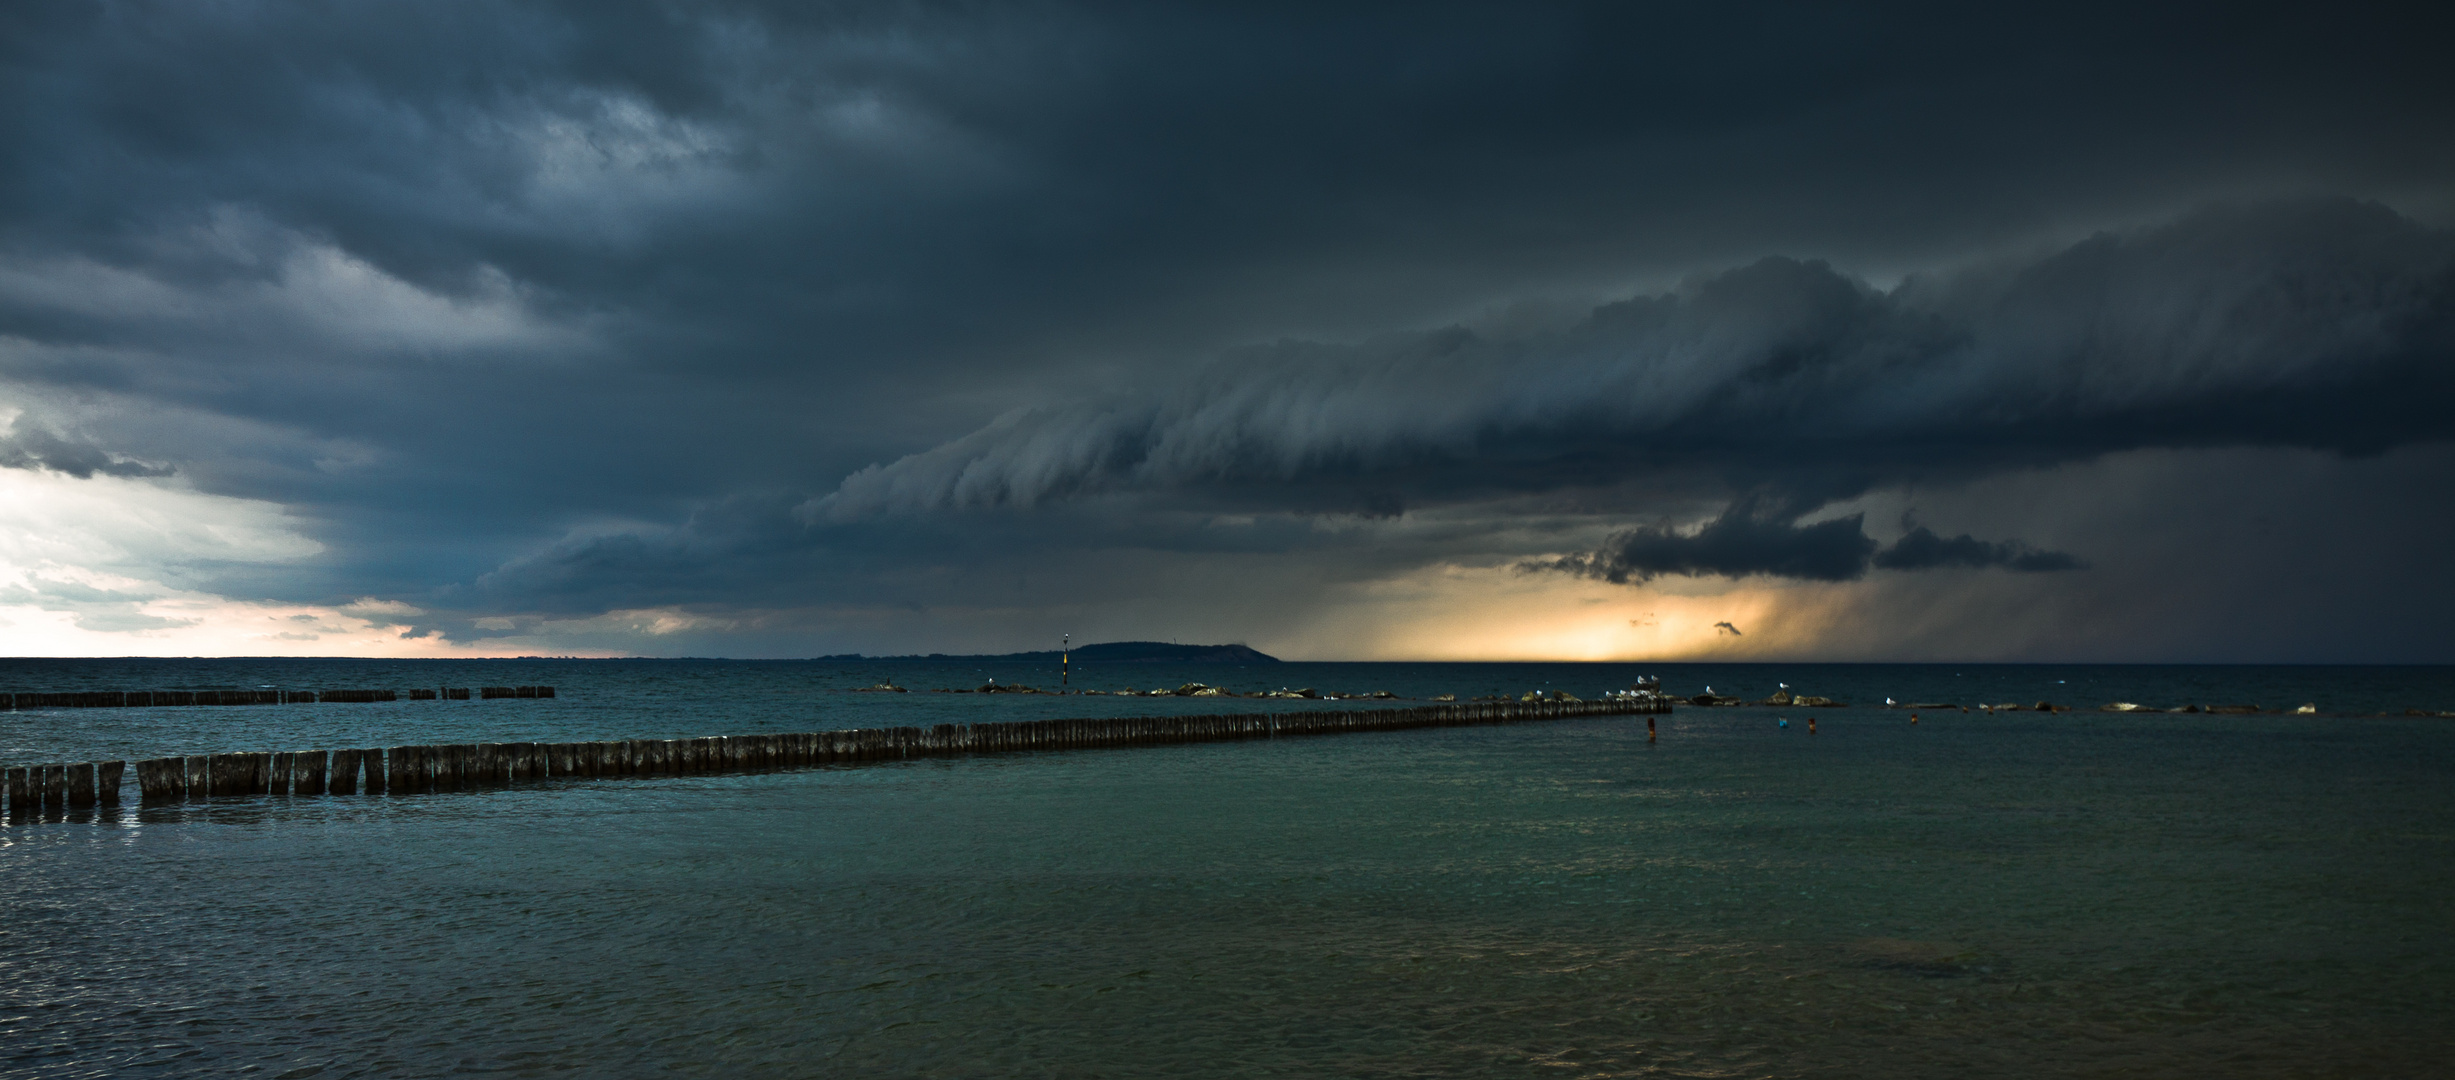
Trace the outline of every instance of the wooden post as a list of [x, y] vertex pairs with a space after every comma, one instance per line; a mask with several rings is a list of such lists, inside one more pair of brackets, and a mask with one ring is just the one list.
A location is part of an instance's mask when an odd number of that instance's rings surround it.
[[288, 796], [291, 791], [293, 754], [286, 752], [274, 752], [272, 756], [269, 793], [278, 796]]
[[260, 795], [270, 793], [272, 781], [272, 754], [268, 752], [246, 754], [246, 777], [248, 794]]
[[350, 795], [358, 792], [362, 765], [367, 777], [367, 789], [370, 793], [379, 792], [383, 775], [380, 757], [369, 763], [365, 757], [367, 751], [356, 749], [337, 749], [330, 752], [324, 790], [327, 795]]
[[96, 789], [97, 800], [100, 804], [115, 806], [120, 803], [120, 790], [127, 763], [123, 760], [115, 760], [97, 764]]
[[64, 766], [65, 777], [64, 786], [65, 805], [70, 808], [89, 808], [94, 805], [96, 796], [94, 767], [92, 763], [75, 763]]
[[39, 804], [28, 776], [28, 769], [24, 767], [8, 767], [4, 774], [5, 780], [6, 802], [5, 809], [11, 812], [22, 812]]
[[468, 775], [472, 772], [471, 754], [472, 747], [465, 744], [444, 744], [432, 748], [435, 760], [433, 788], [438, 791], [457, 790], [471, 786]]
[[291, 759], [292, 793], [298, 796], [314, 796], [325, 794], [328, 755], [325, 750], [292, 752]]
[[424, 788], [423, 779], [416, 774], [416, 747], [404, 745], [389, 748], [386, 754], [389, 766], [385, 769], [389, 793], [396, 795], [406, 795], [420, 793]]
[[430, 774], [420, 748], [412, 744], [389, 748], [386, 752], [388, 766], [386, 772], [389, 793], [396, 795], [422, 794], [427, 788]]

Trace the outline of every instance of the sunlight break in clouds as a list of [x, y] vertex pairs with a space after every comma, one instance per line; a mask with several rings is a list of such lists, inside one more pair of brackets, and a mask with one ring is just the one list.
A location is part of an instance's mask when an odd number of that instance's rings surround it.
[[336, 607], [248, 601], [214, 594], [204, 585], [213, 565], [290, 563], [318, 555], [322, 546], [296, 533], [271, 503], [199, 494], [147, 481], [104, 476], [81, 479], [49, 471], [0, 467], [0, 503], [11, 511], [0, 522], [0, 656], [344, 655], [410, 657], [512, 655], [486, 642], [457, 646], [435, 633], [416, 634], [401, 625], [423, 611], [403, 601], [367, 598]]

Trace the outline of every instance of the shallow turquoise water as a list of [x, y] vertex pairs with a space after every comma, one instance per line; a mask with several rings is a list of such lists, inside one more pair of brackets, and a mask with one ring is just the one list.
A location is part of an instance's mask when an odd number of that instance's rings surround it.
[[[2454, 1048], [2455, 723], [2403, 718], [1926, 714], [1857, 708], [1823, 713], [1816, 737], [1754, 709], [1680, 711], [1648, 745], [1641, 718], [926, 762], [769, 775], [624, 780], [418, 797], [234, 801], [0, 830], [0, 1068], [12, 1075], [434, 1075], [464, 1072], [630, 1076], [2432, 1076]], [[1067, 707], [1099, 700], [825, 694], [706, 667], [718, 700], [563, 677], [463, 680], [559, 683], [570, 696], [423, 718], [759, 731], [761, 723]], [[95, 711], [9, 716], [11, 743], [98, 746], [185, 722], [269, 750], [350, 709], [419, 720], [401, 706]], [[1553, 669], [1341, 666], [1361, 682], [1530, 681]], [[2186, 676], [2353, 698], [2383, 680], [2265, 670]], [[1968, 679], [1944, 670], [1827, 671], [1823, 683]], [[2445, 686], [2443, 669], [2403, 669], [2407, 697]], [[2149, 689], [2201, 701], [2167, 676], [2131, 670]], [[2015, 668], [2003, 678], [2078, 678]]]

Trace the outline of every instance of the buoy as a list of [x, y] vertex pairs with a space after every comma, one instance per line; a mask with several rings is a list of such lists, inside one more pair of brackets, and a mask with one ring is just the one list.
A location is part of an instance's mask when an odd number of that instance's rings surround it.
[[1789, 722], [1784, 718], [1778, 720], [1779, 727], [1786, 730], [1789, 726]]

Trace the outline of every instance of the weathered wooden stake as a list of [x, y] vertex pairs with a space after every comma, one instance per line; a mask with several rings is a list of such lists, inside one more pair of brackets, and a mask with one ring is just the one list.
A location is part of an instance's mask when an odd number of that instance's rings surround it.
[[94, 769], [92, 763], [75, 763], [59, 767], [63, 770], [63, 805], [70, 808], [90, 808], [95, 802]]
[[320, 750], [292, 752], [292, 792], [299, 796], [312, 796], [325, 794], [328, 765], [328, 752]]
[[387, 748], [385, 755], [385, 775], [388, 792], [395, 795], [415, 794], [423, 790], [423, 785], [413, 772], [415, 747], [403, 745]]

